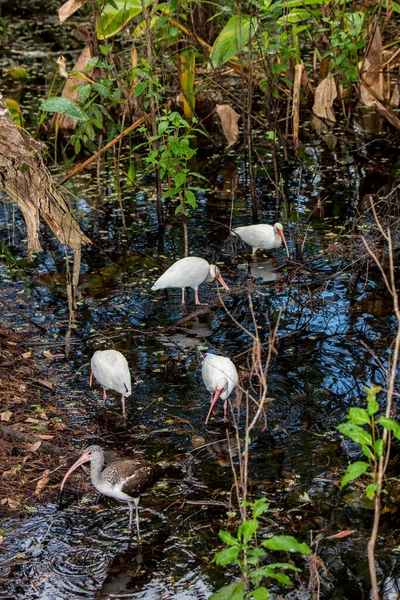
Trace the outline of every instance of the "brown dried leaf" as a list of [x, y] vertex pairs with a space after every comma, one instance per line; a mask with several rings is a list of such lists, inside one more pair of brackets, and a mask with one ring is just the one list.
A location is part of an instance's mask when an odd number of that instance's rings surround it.
[[26, 359], [30, 357], [31, 355], [32, 357], [32, 351], [28, 351], [24, 353], [21, 356], [21, 358]]
[[50, 470], [46, 470], [43, 475], [37, 483], [34, 495], [38, 497], [48, 483], [50, 479], [49, 474], [50, 474]]
[[7, 498], [7, 502], [9, 507], [14, 510], [20, 507], [22, 503], [14, 498]]
[[26, 419], [25, 422], [28, 423], [41, 424], [40, 420], [39, 419], [35, 419], [35, 418], [30, 417]]
[[332, 539], [341, 539], [349, 536], [355, 533], [357, 531], [355, 530], [345, 530], [331, 536], [329, 536], [331, 540]]
[[332, 107], [337, 95], [337, 90], [334, 78], [328, 76], [320, 82], [315, 91], [315, 99], [313, 107], [313, 113], [318, 117], [329, 120], [336, 123], [336, 119]]
[[59, 56], [59, 57], [56, 62], [59, 66], [59, 75], [64, 78], [67, 79], [68, 79], [68, 73], [66, 67], [66, 61], [64, 56]]
[[54, 435], [42, 434], [36, 434], [35, 433], [36, 437], [40, 438], [40, 439], [45, 441], [54, 439]]
[[226, 150], [236, 143], [238, 135], [238, 122], [240, 115], [230, 106], [226, 104], [221, 105], [216, 105], [216, 111], [220, 118], [223, 131], [228, 143]]
[[35, 452], [38, 450], [42, 443], [41, 441], [37, 441], [37, 442], [31, 444], [27, 444], [27, 448], [29, 452]]
[[53, 390], [54, 389], [53, 384], [49, 381], [40, 379], [36, 380], [42, 385], [47, 388], [51, 390]]
[[53, 424], [53, 426], [56, 431], [60, 431], [65, 430], [67, 429], [67, 425], [64, 423], [57, 421], [56, 420]]
[[15, 471], [13, 470], [7, 470], [2, 473], [2, 478], [4, 479], [8, 479], [12, 478], [15, 474]]
[[392, 108], [396, 108], [399, 106], [400, 102], [400, 87], [398, 82], [397, 81], [394, 87], [392, 95], [390, 99], [390, 107]]
[[44, 349], [43, 354], [46, 358], [53, 358], [54, 356], [51, 351], [47, 350], [45, 350]]
[[12, 412], [8, 410], [1, 413], [0, 414], [0, 420], [5, 422], [9, 422], [12, 416]]
[[372, 103], [370, 96], [376, 100], [384, 100], [384, 81], [382, 65], [383, 60], [382, 45], [382, 41], [379, 26], [373, 23], [370, 28], [370, 32], [373, 36], [372, 40], [367, 50], [367, 54], [361, 64], [360, 71], [361, 82], [360, 91], [360, 100], [369, 107]]
[[59, 12], [60, 26], [77, 10], [88, 0], [69, 0], [59, 8]]

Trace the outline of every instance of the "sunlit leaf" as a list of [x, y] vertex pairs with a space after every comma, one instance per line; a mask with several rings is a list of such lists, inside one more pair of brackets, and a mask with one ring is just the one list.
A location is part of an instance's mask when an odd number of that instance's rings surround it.
[[350, 438], [355, 442], [361, 445], [367, 445], [372, 446], [372, 438], [370, 434], [361, 427], [352, 423], [343, 423], [337, 427], [340, 432]]
[[210, 596], [208, 600], [244, 600], [244, 593], [246, 589], [246, 586], [244, 582], [239, 582], [226, 586]]
[[53, 97], [44, 101], [41, 107], [43, 111], [51, 113], [57, 113], [82, 121], [88, 121], [89, 118], [74, 101], [68, 98], [57, 97]]
[[382, 416], [377, 421], [380, 425], [384, 427], [388, 430], [392, 432], [396, 439], [400, 440], [400, 424], [396, 421], [390, 418]]
[[105, 6], [100, 17], [97, 21], [96, 26], [96, 30], [98, 39], [106, 39], [118, 33], [129, 21], [142, 12], [142, 7], [141, 0], [115, 0], [114, 5], [108, 4]]
[[370, 419], [368, 414], [366, 410], [364, 409], [354, 407], [349, 409], [348, 418], [351, 422], [359, 425], [364, 424], [370, 424]]
[[238, 544], [238, 539], [233, 536], [228, 532], [223, 530], [219, 530], [219, 536], [224, 543], [230, 546], [234, 546]]
[[257, 23], [256, 19], [242, 14], [238, 14], [231, 17], [223, 29], [218, 36], [214, 43], [210, 58], [214, 67], [220, 66], [242, 51], [257, 28]]
[[347, 466], [346, 472], [341, 481], [341, 487], [343, 487], [347, 484], [366, 472], [369, 468], [369, 464], [363, 461], [357, 461]]
[[253, 517], [256, 518], [268, 510], [269, 506], [269, 503], [266, 498], [259, 498], [254, 504], [252, 508]]
[[306, 543], [301, 543], [297, 541], [295, 537], [291, 536], [275, 536], [266, 540], [262, 544], [263, 546], [272, 550], [290, 551], [294, 551], [303, 554], [309, 554], [312, 552]]
[[252, 538], [254, 534], [257, 530], [259, 523], [257, 519], [245, 520], [239, 527], [238, 530], [238, 537], [241, 538], [241, 536], [246, 544]]
[[377, 456], [379, 457], [383, 456], [384, 452], [384, 447], [385, 445], [383, 439], [376, 439], [374, 443], [374, 449], [376, 453]]
[[224, 566], [235, 562], [238, 556], [240, 549], [238, 546], [231, 546], [219, 552], [217, 552], [213, 560], [217, 565]]
[[378, 484], [376, 483], [370, 483], [366, 488], [365, 492], [368, 499], [373, 499], [378, 488]]
[[268, 600], [270, 599], [270, 595], [268, 590], [264, 587], [260, 587], [251, 592], [252, 593], [248, 595], [249, 598], [253, 598], [255, 600]]

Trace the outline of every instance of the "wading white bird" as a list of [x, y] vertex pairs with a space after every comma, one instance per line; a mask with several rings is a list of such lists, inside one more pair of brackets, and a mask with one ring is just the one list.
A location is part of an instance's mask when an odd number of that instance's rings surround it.
[[206, 389], [211, 393], [210, 404], [210, 408], [205, 423], [207, 424], [212, 411], [219, 397], [224, 401], [224, 421], [227, 421], [227, 404], [228, 398], [239, 382], [237, 371], [235, 366], [229, 358], [207, 353], [203, 362], [202, 369], [202, 376]]
[[168, 288], [182, 288], [182, 304], [185, 304], [185, 288], [188, 287], [195, 289], [195, 301], [196, 305], [201, 305], [198, 296], [198, 288], [201, 283], [210, 283], [217, 279], [224, 288], [229, 292], [229, 288], [222, 277], [219, 268], [215, 265], [209, 264], [205, 259], [198, 257], [186, 257], [176, 262], [164, 272], [152, 287], [152, 291]]
[[121, 401], [123, 417], [126, 417], [125, 404], [125, 398], [131, 395], [131, 376], [127, 360], [121, 352], [114, 350], [95, 351], [91, 361], [90, 388], [92, 384], [93, 375], [96, 380], [103, 388], [103, 407], [106, 400], [106, 390], [114, 390], [121, 394]]
[[132, 531], [133, 513], [133, 505], [136, 509], [136, 523], [138, 539], [140, 541], [139, 517], [138, 508], [140, 496], [144, 491], [153, 486], [162, 475], [164, 471], [161, 466], [147, 460], [137, 459], [128, 459], [118, 460], [109, 464], [103, 471], [104, 463], [104, 452], [101, 447], [94, 445], [87, 448], [79, 459], [69, 469], [61, 484], [60, 493], [62, 492], [65, 482], [75, 469], [87, 462], [91, 462], [91, 481], [95, 488], [102, 494], [120, 501], [128, 503], [130, 516], [129, 521], [129, 527]]
[[246, 243], [252, 247], [252, 253], [255, 254], [257, 250], [271, 250], [280, 247], [283, 241], [288, 256], [289, 256], [289, 252], [286, 240], [283, 231], [283, 227], [281, 223], [276, 223], [272, 226], [267, 224], [259, 224], [234, 228], [232, 232], [239, 237]]

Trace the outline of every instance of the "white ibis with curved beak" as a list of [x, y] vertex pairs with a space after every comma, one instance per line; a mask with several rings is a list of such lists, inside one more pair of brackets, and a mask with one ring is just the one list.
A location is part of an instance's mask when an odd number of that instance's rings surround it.
[[125, 398], [131, 395], [131, 376], [127, 360], [121, 352], [114, 350], [95, 351], [91, 361], [90, 388], [92, 384], [93, 375], [96, 380], [103, 388], [103, 407], [106, 400], [106, 390], [114, 390], [121, 394], [121, 401], [123, 417], [126, 418], [125, 402]]
[[277, 222], [273, 226], [266, 224], [259, 224], [234, 228], [232, 232], [243, 240], [248, 245], [252, 246], [252, 254], [255, 254], [257, 250], [271, 250], [280, 247], [283, 241], [288, 257], [290, 256], [286, 240], [284, 234], [282, 224]]
[[227, 404], [228, 398], [239, 382], [237, 371], [235, 366], [229, 358], [207, 353], [203, 362], [202, 369], [202, 377], [207, 390], [211, 392], [210, 407], [205, 423], [207, 424], [213, 409], [219, 397], [224, 401], [224, 421], [227, 421]]
[[148, 460], [137, 459], [124, 459], [113, 462], [104, 469], [104, 451], [100, 446], [92, 445], [85, 450], [82, 455], [71, 467], [66, 474], [61, 484], [60, 493], [61, 493], [68, 478], [77, 468], [87, 462], [91, 462], [91, 481], [97, 491], [104, 495], [123, 502], [127, 502], [129, 507], [129, 527], [131, 532], [133, 520], [133, 505], [136, 509], [136, 523], [138, 539], [140, 541], [139, 515], [138, 508], [140, 496], [143, 492], [153, 486], [163, 474], [164, 470], [161, 466]]
[[216, 265], [210, 264], [205, 259], [198, 257], [186, 257], [176, 262], [164, 272], [151, 288], [152, 291], [168, 288], [182, 288], [182, 304], [185, 304], [185, 288], [188, 287], [195, 289], [195, 301], [196, 305], [201, 305], [198, 296], [198, 288], [201, 283], [210, 283], [217, 279], [226, 291], [230, 291], [222, 276], [219, 269]]

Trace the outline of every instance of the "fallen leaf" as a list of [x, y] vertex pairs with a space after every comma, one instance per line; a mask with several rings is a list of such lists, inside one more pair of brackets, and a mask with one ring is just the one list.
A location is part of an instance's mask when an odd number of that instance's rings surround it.
[[42, 411], [39, 415], [39, 417], [40, 419], [48, 421], [49, 420], [47, 414], [43, 412]]
[[9, 507], [12, 509], [16, 509], [20, 507], [22, 503], [16, 500], [11, 498], [7, 498], [7, 502]]
[[345, 530], [338, 533], [328, 537], [331, 539], [339, 539], [344, 538], [353, 534], [357, 531], [355, 530]]
[[36, 436], [42, 440], [51, 440], [55, 437], [53, 435], [43, 434], [35, 434]]
[[21, 358], [26, 359], [30, 357], [31, 355], [32, 357], [32, 352], [30, 351], [28, 351], [24, 353], [21, 356]]
[[3, 544], [4, 538], [1, 534], [0, 537], [0, 545]]
[[36, 381], [45, 387], [51, 390], [53, 390], [54, 389], [53, 384], [49, 381], [39, 379]]
[[8, 479], [12, 478], [15, 474], [15, 471], [11, 470], [7, 470], [2, 473], [2, 478], [4, 479]]
[[12, 416], [12, 412], [8, 410], [1, 413], [0, 414], [0, 420], [2, 421], [9, 422]]
[[27, 444], [27, 447], [28, 451], [32, 452], [36, 452], [38, 450], [42, 443], [41, 441], [37, 441], [37, 442], [31, 444]]
[[56, 421], [57, 422], [53, 423], [53, 426], [56, 431], [60, 431], [65, 430], [67, 429], [67, 425], [64, 424], [64, 423]]
[[337, 95], [337, 90], [334, 78], [328, 76], [320, 82], [315, 91], [315, 99], [313, 107], [313, 113], [318, 117], [329, 120], [333, 122], [337, 122], [332, 107]]
[[220, 118], [223, 132], [228, 142], [227, 149], [236, 143], [238, 135], [238, 122], [240, 115], [230, 106], [226, 104], [221, 105], [216, 105], [216, 111]]
[[43, 475], [39, 480], [37, 483], [36, 488], [34, 494], [36, 496], [40, 495], [44, 488], [48, 483], [50, 479], [49, 475], [51, 471], [47, 470], [46, 470]]
[[197, 448], [204, 445], [206, 442], [205, 438], [202, 435], [196, 434], [192, 436], [191, 440], [194, 447]]
[[59, 56], [59, 57], [56, 62], [58, 64], [59, 68], [59, 75], [64, 78], [67, 79], [68, 79], [68, 73], [66, 69], [66, 61], [64, 56]]
[[77, 10], [88, 0], [69, 0], [59, 8], [59, 12], [60, 26]]
[[17, 346], [17, 343], [16, 342], [6, 341], [6, 343], [5, 341], [6, 345], [11, 346]]
[[51, 351], [47, 350], [45, 350], [44, 349], [43, 354], [46, 358], [53, 358], [54, 356]]
[[38, 419], [32, 418], [30, 417], [26, 419], [25, 422], [28, 423], [40, 424], [40, 420]]

